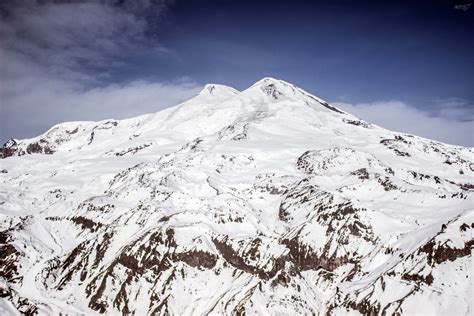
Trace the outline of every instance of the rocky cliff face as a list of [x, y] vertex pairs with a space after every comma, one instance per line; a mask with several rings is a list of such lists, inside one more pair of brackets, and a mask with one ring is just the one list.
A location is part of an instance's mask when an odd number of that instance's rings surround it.
[[474, 149], [448, 145], [410, 135], [395, 133], [360, 120], [286, 82], [265, 78], [241, 93], [226, 86], [207, 85], [198, 96], [178, 106], [156, 113], [121, 121], [74, 122], [57, 125], [43, 135], [29, 140], [11, 140], [2, 150], [4, 173], [0, 173], [0, 313], [134, 314], [138, 315], [251, 314], [467, 314], [473, 310], [473, 263], [472, 258], [474, 223], [473, 197]]

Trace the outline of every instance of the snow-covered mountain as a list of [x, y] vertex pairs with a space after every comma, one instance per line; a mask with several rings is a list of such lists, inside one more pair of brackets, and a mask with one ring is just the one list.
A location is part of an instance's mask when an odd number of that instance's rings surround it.
[[30, 313], [49, 314], [222, 315], [387, 314], [466, 315], [473, 312], [474, 149], [449, 145], [411, 135], [396, 133], [363, 121], [284, 81], [266, 78], [241, 92], [223, 85], [206, 85], [199, 95], [184, 103], [159, 112], [119, 121], [72, 122], [56, 125], [44, 134], [32, 139], [10, 141], [3, 147], [0, 174], [0, 315]]

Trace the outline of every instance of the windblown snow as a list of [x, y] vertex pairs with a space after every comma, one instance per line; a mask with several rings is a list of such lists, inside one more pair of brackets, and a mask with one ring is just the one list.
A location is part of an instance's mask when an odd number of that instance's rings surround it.
[[226, 86], [210, 84], [191, 100], [159, 112], [124, 120], [107, 120], [99, 122], [70, 122], [57, 125], [36, 138], [21, 140], [12, 139], [1, 148], [0, 189], [0, 315], [30, 314], [219, 315], [407, 314], [440, 315], [473, 315], [474, 149], [449, 145], [411, 135], [393, 132], [363, 121], [284, 81], [265, 78], [241, 92]]

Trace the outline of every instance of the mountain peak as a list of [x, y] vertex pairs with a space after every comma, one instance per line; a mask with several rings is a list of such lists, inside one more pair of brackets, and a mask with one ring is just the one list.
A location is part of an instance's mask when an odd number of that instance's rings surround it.
[[270, 97], [275, 100], [279, 99], [284, 96], [289, 97], [295, 94], [296, 90], [295, 86], [285, 81], [269, 77], [265, 77], [252, 85], [245, 91], [251, 91], [251, 93], [258, 91], [263, 92], [263, 94]]
[[270, 84], [273, 83], [273, 84], [277, 83], [281, 83], [290, 84], [282, 80], [271, 77], [265, 77], [257, 81], [254, 85]]
[[276, 100], [289, 99], [300, 101], [304, 104], [312, 106], [315, 109], [321, 109], [321, 106], [326, 109], [343, 115], [345, 112], [331, 105], [327, 102], [320, 98], [315, 96], [308, 92], [288, 82], [282, 80], [269, 77], [265, 77], [254, 84], [245, 91], [251, 91], [252, 95], [256, 91], [261, 91], [267, 98]]
[[265, 77], [253, 84], [250, 88], [255, 87], [263, 87], [263, 88], [271, 86], [283, 88], [281, 87], [291, 87], [295, 88], [296, 87], [292, 84], [282, 80], [270, 77]]
[[231, 87], [223, 85], [217, 84], [215, 84], [207, 83], [199, 93], [199, 96], [204, 96], [221, 97], [225, 97], [227, 98], [235, 95], [239, 93], [239, 91]]
[[[286, 81], [270, 77], [264, 77], [242, 92], [242, 95], [253, 98], [259, 98], [263, 97], [267, 102], [286, 100], [292, 100], [301, 101], [305, 104], [311, 106], [315, 109], [321, 109], [320, 105], [327, 110], [333, 111], [343, 115], [345, 113], [327, 102]], [[199, 97], [211, 98], [213, 100], [222, 101], [227, 100], [241, 93], [240, 91], [228, 86], [217, 84], [206, 84], [199, 94]]]

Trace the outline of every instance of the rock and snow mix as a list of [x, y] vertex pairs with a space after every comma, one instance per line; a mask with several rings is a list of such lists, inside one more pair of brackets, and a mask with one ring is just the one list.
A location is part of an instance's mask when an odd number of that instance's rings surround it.
[[159, 112], [121, 121], [73, 122], [59, 124], [37, 138], [7, 141], [1, 152], [0, 197], [0, 315], [37, 312], [41, 314], [171, 314], [175, 315], [226, 314], [416, 314], [465, 315], [473, 311], [474, 150], [389, 131], [361, 120], [284, 81], [266, 78], [241, 92], [222, 85], [207, 85], [198, 96], [182, 104]]

